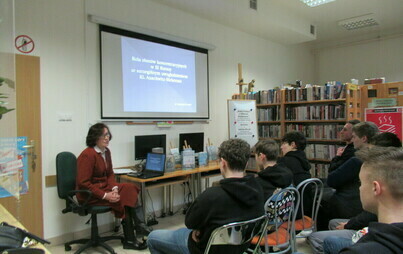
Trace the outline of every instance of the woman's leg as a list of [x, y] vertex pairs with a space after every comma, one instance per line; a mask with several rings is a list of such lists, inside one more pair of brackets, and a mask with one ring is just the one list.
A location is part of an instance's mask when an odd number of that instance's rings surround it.
[[152, 254], [189, 254], [188, 243], [188, 238], [192, 230], [186, 228], [182, 228], [177, 230], [155, 230], [150, 233], [147, 240], [147, 244], [151, 253]]

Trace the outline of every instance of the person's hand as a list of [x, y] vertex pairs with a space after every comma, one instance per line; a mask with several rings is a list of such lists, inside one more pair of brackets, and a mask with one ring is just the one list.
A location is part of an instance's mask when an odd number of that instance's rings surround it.
[[340, 230], [343, 229], [344, 229], [344, 228], [347, 223], [348, 222], [341, 222], [341, 224], [340, 222], [338, 226], [336, 226], [336, 229]]
[[120, 196], [117, 192], [111, 191], [113, 192], [108, 192], [105, 197], [106, 200], [112, 203], [114, 203], [119, 202], [120, 198]]
[[199, 242], [200, 241], [199, 237], [200, 235], [200, 231], [198, 230], [193, 230], [192, 233], [192, 238], [195, 242]]
[[345, 147], [339, 147], [337, 150], [336, 156], [341, 156], [345, 149]]

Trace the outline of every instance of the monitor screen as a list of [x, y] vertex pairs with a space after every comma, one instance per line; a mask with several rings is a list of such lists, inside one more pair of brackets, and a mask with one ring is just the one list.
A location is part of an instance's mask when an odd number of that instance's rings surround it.
[[199, 133], [183, 133], [179, 134], [179, 147], [180, 151], [183, 151], [183, 148], [185, 144], [185, 139], [187, 144], [187, 145], [191, 147], [196, 153], [205, 151], [204, 150], [204, 133], [203, 132]]
[[164, 172], [165, 164], [165, 154], [153, 153], [148, 153], [147, 156], [146, 165], [145, 169], [148, 170], [163, 172]]
[[143, 160], [147, 158], [147, 153], [151, 153], [153, 148], [160, 147], [164, 148], [163, 149], [163, 153], [165, 154], [166, 150], [166, 136], [165, 134], [162, 134], [158, 135], [149, 135], [135, 136], [134, 140], [135, 146], [135, 160]]

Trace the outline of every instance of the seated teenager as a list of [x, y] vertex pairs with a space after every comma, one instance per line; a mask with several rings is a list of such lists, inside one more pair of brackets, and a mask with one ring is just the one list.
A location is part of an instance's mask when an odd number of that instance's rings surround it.
[[255, 177], [251, 175], [245, 175], [245, 168], [250, 155], [250, 147], [248, 143], [239, 139], [230, 139], [222, 143], [219, 148], [220, 171], [224, 178], [219, 185], [207, 189], [197, 197], [190, 207], [186, 215], [185, 224], [187, 228], [183, 228], [176, 230], [156, 230], [150, 233], [147, 243], [151, 253], [204, 253], [206, 245], [213, 230], [225, 224], [256, 218], [264, 214], [264, 207], [263, 192], [260, 186], [256, 181]]
[[276, 163], [279, 155], [279, 147], [276, 141], [272, 140], [261, 140], [255, 145], [254, 150], [256, 162], [259, 168], [256, 180], [262, 186], [264, 195], [264, 199], [267, 200], [274, 192], [278, 188], [285, 188], [291, 185], [293, 181], [293, 175], [290, 169], [286, 167], [283, 163]]
[[301, 181], [311, 178], [310, 171], [311, 165], [307, 159], [304, 151], [306, 146], [306, 139], [304, 135], [300, 132], [296, 131], [291, 131], [284, 135], [281, 141], [281, 148], [283, 157], [279, 158], [277, 162], [285, 164], [293, 173], [293, 182], [296, 187]]
[[363, 162], [359, 176], [361, 182], [360, 191], [360, 196], [364, 210], [374, 213], [378, 216], [378, 222], [370, 222], [367, 233], [363, 236], [354, 244], [338, 252], [337, 246], [329, 245], [326, 238], [324, 244], [324, 251], [330, 253], [340, 253], [344, 254], [351, 253], [380, 253], [384, 254], [395, 253], [403, 253], [403, 243], [402, 239], [403, 233], [403, 188], [402, 184], [403, 178], [403, 148], [387, 147], [375, 147], [357, 152], [357, 156]]
[[[338, 250], [351, 245], [358, 240], [357, 237], [358, 235], [362, 236], [365, 232], [364, 228], [368, 227], [369, 223], [378, 221], [377, 215], [366, 211], [364, 211], [350, 219], [334, 219], [330, 220], [329, 225], [330, 230], [314, 232], [307, 239], [315, 253], [323, 253], [323, 243], [326, 238], [329, 245], [338, 246]], [[374, 146], [389, 147], [401, 147], [402, 143], [396, 134], [387, 132], [375, 135], [372, 140], [370, 147]]]
[[[318, 215], [318, 230], [326, 230], [330, 219], [337, 218], [344, 218], [348, 219], [357, 215], [362, 212], [362, 208], [359, 195], [359, 180], [358, 176], [362, 162], [355, 156], [348, 160], [338, 168], [329, 174], [327, 180], [327, 185], [335, 189], [335, 193], [327, 200], [322, 200], [320, 209]], [[375, 135], [378, 134], [378, 128], [373, 122], [362, 122], [353, 126], [353, 138], [354, 148], [357, 150], [367, 148]]]

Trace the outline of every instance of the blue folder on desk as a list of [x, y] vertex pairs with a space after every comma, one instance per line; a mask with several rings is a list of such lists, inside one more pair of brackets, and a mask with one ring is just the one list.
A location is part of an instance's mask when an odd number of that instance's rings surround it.
[[148, 153], [145, 167], [141, 175], [138, 176], [139, 178], [146, 179], [160, 176], [164, 175], [165, 167], [165, 162], [166, 156], [165, 154], [157, 153]]

